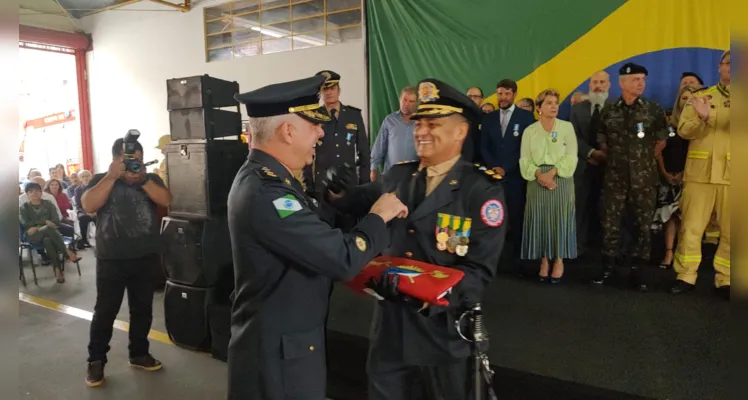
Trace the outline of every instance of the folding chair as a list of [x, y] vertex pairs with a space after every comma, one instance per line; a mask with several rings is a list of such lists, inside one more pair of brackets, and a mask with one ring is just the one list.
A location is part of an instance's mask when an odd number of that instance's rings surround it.
[[[22, 258], [22, 250], [25, 249], [28, 251], [29, 260], [30, 260], [34, 282], [38, 286], [37, 276], [35, 270], [35, 264], [33, 260], [33, 251], [41, 252], [45, 249], [42, 244], [34, 244], [28, 241], [23, 226], [19, 223], [20, 250], [19, 253], [19, 267], [21, 270], [21, 277], [25, 286], [25, 275], [23, 271]], [[60, 256], [61, 271], [65, 270], [66, 253], [62, 253]], [[73, 238], [63, 236], [63, 241], [66, 247], [71, 245], [73, 241]], [[77, 269], [78, 275], [81, 276], [79, 261], [75, 262]]]

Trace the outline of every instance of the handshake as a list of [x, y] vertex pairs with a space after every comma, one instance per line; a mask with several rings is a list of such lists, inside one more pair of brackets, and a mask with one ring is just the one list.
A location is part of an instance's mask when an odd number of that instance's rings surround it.
[[[357, 176], [354, 168], [346, 163], [341, 166], [333, 166], [327, 170], [322, 182], [329, 193], [330, 200], [337, 200], [343, 198], [349, 190], [349, 189], [357, 184]], [[378, 215], [387, 223], [395, 218], [406, 218], [408, 214], [408, 209], [397, 197], [394, 193], [384, 193], [372, 206], [369, 213]]]

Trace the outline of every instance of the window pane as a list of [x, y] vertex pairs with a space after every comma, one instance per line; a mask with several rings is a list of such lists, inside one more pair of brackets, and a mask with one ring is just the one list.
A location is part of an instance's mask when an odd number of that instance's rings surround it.
[[263, 25], [271, 24], [273, 23], [290, 20], [290, 6], [282, 7], [270, 10], [266, 10], [262, 11], [261, 21]]
[[205, 16], [206, 20], [210, 20], [223, 17], [230, 14], [230, 9], [231, 5], [228, 3], [223, 4], [213, 7], [205, 8]]
[[292, 6], [292, 16], [294, 20], [305, 17], [324, 13], [324, 0], [312, 0], [312, 1], [305, 3]]
[[260, 13], [253, 13], [234, 17], [233, 28], [234, 30], [239, 29], [243, 29], [255, 27], [259, 27]]
[[240, 0], [233, 3], [232, 8], [232, 14], [236, 15], [237, 14], [249, 12], [258, 10], [260, 1], [258, 0]]
[[234, 46], [234, 58], [242, 57], [246, 57], [253, 56], [261, 54], [261, 46], [259, 41], [255, 41], [257, 42], [252, 42], [240, 44], [241, 45]]
[[361, 22], [362, 13], [360, 9], [346, 12], [329, 15], [327, 17], [327, 30], [337, 27], [342, 27], [355, 24], [360, 24]]
[[262, 8], [265, 9], [290, 3], [290, 1], [288, 0], [262, 0]]
[[291, 22], [285, 22], [283, 23], [275, 24], [271, 25], [267, 25], [262, 28], [266, 31], [264, 33], [271, 36], [278, 37], [291, 36]]
[[327, 44], [334, 44], [356, 40], [362, 38], [362, 30], [361, 26], [356, 26], [340, 29], [334, 29], [332, 30], [328, 29], [327, 34]]
[[316, 32], [318, 33], [294, 36], [293, 41], [293, 48], [294, 50], [312, 47], [325, 46], [325, 36], [324, 32]]
[[229, 16], [228, 21], [220, 20], [206, 23], [206, 30], [207, 34], [219, 33], [231, 30], [231, 21]]
[[207, 47], [210, 48], [220, 47], [226, 45], [231, 45], [232, 33], [222, 33], [224, 34], [213, 35], [207, 37]]
[[215, 61], [219, 61], [228, 60], [232, 58], [232, 51], [231, 47], [226, 47], [226, 48], [211, 50], [208, 51], [208, 62]]
[[233, 37], [233, 43], [235, 44], [255, 40], [260, 40], [261, 33], [257, 30], [246, 30], [236, 31], [232, 33]]
[[293, 21], [292, 29], [294, 33], [303, 33], [308, 32], [319, 31], [324, 30], [324, 16], [308, 18], [296, 21]]
[[281, 38], [283, 39], [263, 40], [262, 45], [262, 54], [268, 54], [289, 51], [292, 49], [292, 43], [291, 38]]
[[361, 7], [362, 4], [361, 0], [327, 0], [327, 12], [331, 12], [340, 10], [349, 9], [357, 7]]

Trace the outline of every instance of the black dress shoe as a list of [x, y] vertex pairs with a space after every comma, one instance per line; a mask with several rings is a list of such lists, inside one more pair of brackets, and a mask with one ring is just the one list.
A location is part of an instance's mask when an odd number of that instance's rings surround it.
[[670, 289], [669, 292], [672, 294], [679, 294], [687, 292], [693, 290], [695, 287], [695, 285], [686, 282], [681, 280], [676, 280], [676, 281]]
[[714, 290], [716, 291], [717, 295], [729, 301], [730, 299], [730, 285], [726, 285], [726, 286], [719, 287]]
[[648, 286], [644, 281], [641, 275], [641, 271], [640, 267], [632, 267], [630, 272], [629, 281], [629, 285], [631, 288], [640, 292], [646, 292], [649, 290]]

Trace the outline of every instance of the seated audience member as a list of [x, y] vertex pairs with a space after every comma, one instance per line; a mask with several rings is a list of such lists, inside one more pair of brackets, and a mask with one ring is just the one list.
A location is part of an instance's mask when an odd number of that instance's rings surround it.
[[549, 260], [553, 260], [553, 269], [550, 275], [550, 283], [559, 283], [563, 273], [563, 258], [573, 259], [577, 257], [574, 187], [573, 175], [577, 165], [577, 138], [571, 123], [557, 118], [559, 103], [559, 93], [552, 89], [547, 89], [540, 93], [536, 102], [539, 111], [540, 119], [525, 130], [522, 137], [521, 152], [519, 163], [522, 176], [528, 181], [521, 254], [522, 259], [541, 260], [539, 276], [540, 282], [547, 282], [549, 278]]
[[86, 213], [80, 204], [81, 198], [84, 192], [92, 177], [92, 174], [86, 170], [79, 171], [79, 177], [81, 182], [77, 189], [76, 188], [73, 200], [76, 206], [78, 220], [81, 237], [77, 245], [79, 249], [88, 248], [91, 246], [88, 240], [88, 229], [91, 222], [95, 222], [96, 213]]
[[61, 256], [65, 255], [68, 260], [75, 262], [82, 258], [66, 247], [61, 234], [58, 230], [60, 219], [53, 203], [42, 199], [42, 187], [33, 181], [26, 186], [26, 193], [29, 200], [20, 207], [19, 220], [29, 242], [43, 245], [46, 253], [53, 264], [56, 278], [58, 283], [64, 283], [65, 279], [62, 271]]
[[67, 210], [72, 210], [72, 205], [68, 197], [64, 191], [63, 191], [61, 182], [58, 180], [53, 178], [48, 181], [45, 186], [44, 191], [46, 193], [48, 193], [54, 196], [56, 203], [59, 209], [63, 214], [62, 220], [65, 221], [67, 218]]
[[[52, 203], [57, 211], [59, 220], [63, 219], [63, 215], [57, 204], [55, 197], [48, 193], [42, 192], [42, 199], [46, 200]], [[46, 182], [40, 175], [31, 179], [30, 183], [35, 183], [41, 187], [46, 187]], [[19, 196], [19, 206], [21, 206], [27, 202], [28, 202], [28, 196], [26, 191]]]
[[57, 164], [54, 168], [54, 175], [50, 175], [56, 179], [60, 180], [64, 187], [65, 188], [67, 188], [71, 183], [71, 182], [66, 172], [65, 167], [63, 164]]
[[670, 132], [664, 149], [656, 156], [658, 168], [660, 175], [660, 185], [658, 193], [657, 209], [655, 213], [653, 227], [656, 231], [664, 228], [665, 242], [665, 255], [660, 264], [661, 269], [672, 267], [673, 262], [675, 238], [679, 228], [680, 214], [680, 202], [683, 186], [683, 176], [688, 150], [688, 141], [679, 136], [676, 131], [682, 110], [697, 89], [688, 85], [680, 89], [674, 105], [672, 113], [668, 120], [668, 125]]
[[493, 104], [491, 103], [483, 103], [485, 104], [481, 105], [481, 109], [484, 114], [487, 114], [496, 110]]
[[70, 175], [70, 182], [71, 182], [67, 189], [65, 189], [65, 192], [70, 200], [71, 202], [74, 196], [75, 190], [80, 184], [80, 180], [78, 176], [78, 173], [75, 172]]

